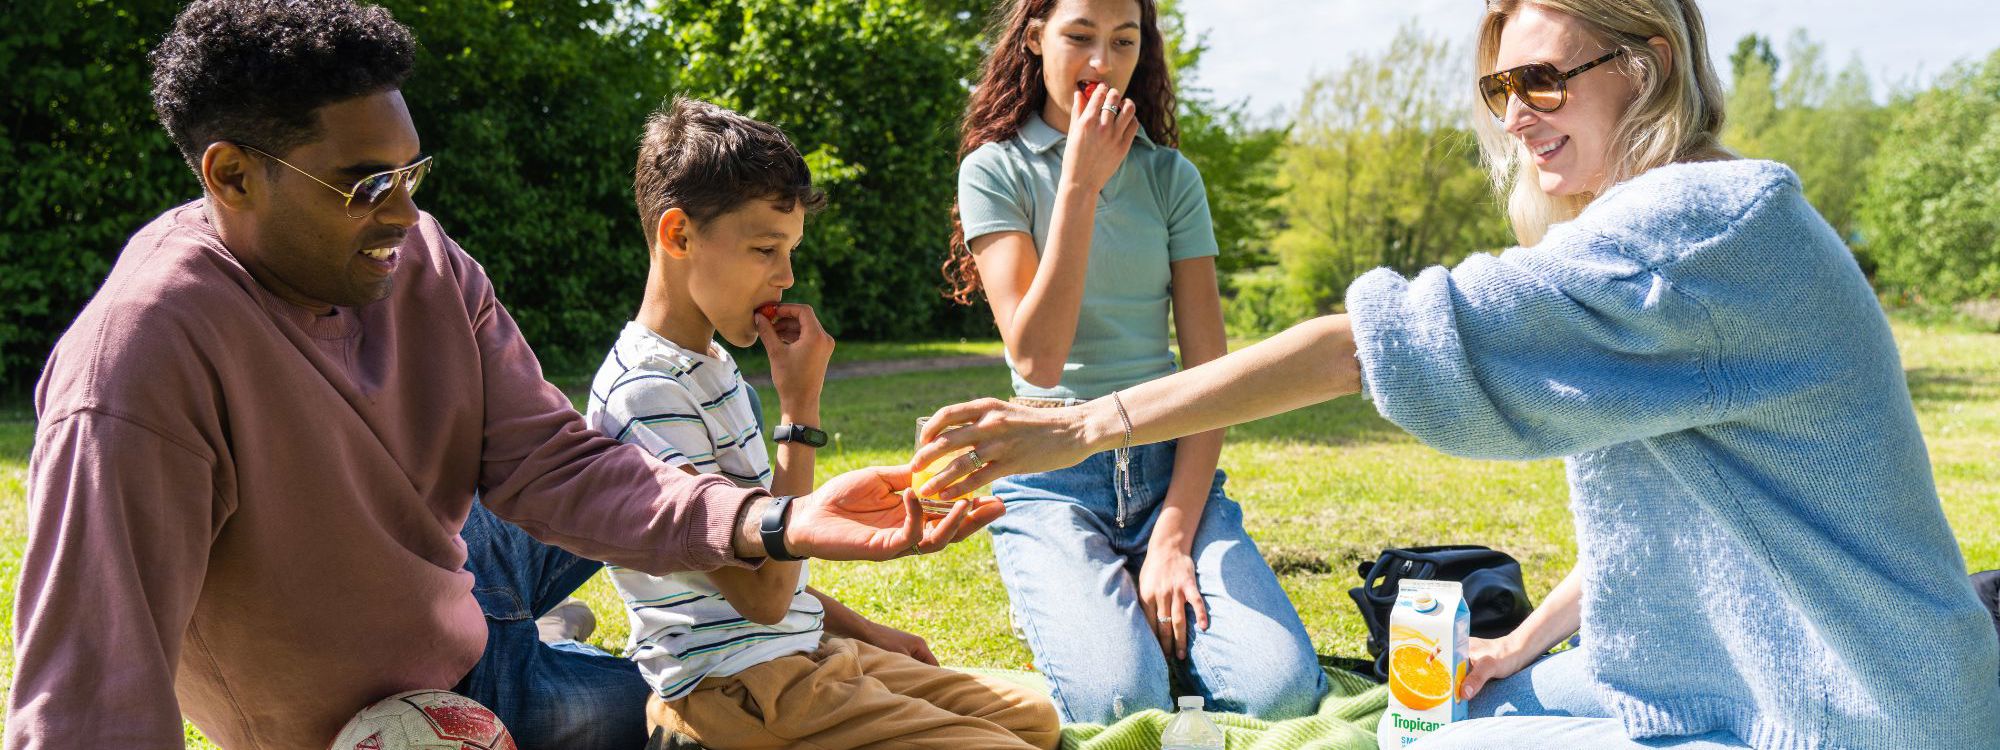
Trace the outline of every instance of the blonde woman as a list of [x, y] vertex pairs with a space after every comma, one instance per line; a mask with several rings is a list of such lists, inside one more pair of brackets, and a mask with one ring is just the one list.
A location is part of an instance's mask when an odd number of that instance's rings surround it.
[[[1062, 467], [1097, 452], [1200, 432], [1363, 391], [1384, 416], [1438, 449], [1463, 456], [1517, 460], [1566, 456], [1579, 563], [1534, 617], [1508, 638], [1482, 643], [1467, 687], [1476, 717], [1421, 741], [1415, 748], [2000, 748], [2000, 657], [1939, 502], [1890, 329], [1858, 266], [1782, 164], [1735, 159], [1717, 144], [1722, 101], [1697, 8], [1690, 0], [1489, 1], [1478, 42], [1478, 126], [1523, 246], [1405, 278], [1385, 268], [1361, 277], [1347, 290], [1347, 314], [1322, 317], [1214, 362], [1065, 409], [1027, 409], [989, 400], [940, 409], [931, 425], [970, 424], [929, 438], [915, 465], [963, 446], [976, 449], [931, 483], [971, 489], [1002, 475]], [[1580, 631], [1581, 647], [1543, 658], [1548, 647]]]

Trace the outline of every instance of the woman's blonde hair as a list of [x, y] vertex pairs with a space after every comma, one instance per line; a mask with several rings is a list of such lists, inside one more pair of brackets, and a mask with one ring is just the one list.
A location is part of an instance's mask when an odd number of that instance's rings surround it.
[[[1733, 158], [1718, 140], [1724, 119], [1722, 86], [1709, 58], [1704, 22], [1694, 0], [1488, 0], [1475, 48], [1479, 75], [1494, 72], [1502, 29], [1526, 4], [1562, 13], [1580, 21], [1608, 50], [1624, 48], [1624, 54], [1609, 64], [1640, 83], [1639, 93], [1614, 130], [1612, 152], [1603, 184], [1608, 187], [1669, 162]], [[1539, 242], [1551, 225], [1574, 218], [1596, 195], [1550, 196], [1541, 189], [1536, 170], [1523, 145], [1487, 112], [1483, 104], [1475, 104], [1474, 125], [1496, 191], [1507, 197], [1509, 215], [1519, 243], [1529, 245]], [[1671, 55], [1671, 65], [1647, 42], [1656, 36], [1665, 40]]]

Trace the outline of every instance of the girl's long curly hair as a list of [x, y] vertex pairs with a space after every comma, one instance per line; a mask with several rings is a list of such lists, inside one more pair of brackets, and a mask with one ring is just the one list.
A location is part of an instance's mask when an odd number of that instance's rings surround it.
[[[1058, 0], [1014, 0], [997, 12], [988, 32], [994, 46], [984, 62], [961, 124], [960, 162], [980, 146], [1014, 137], [1027, 118], [1039, 116], [1049, 93], [1044, 83], [1042, 58], [1030, 52], [1027, 42], [1032, 35], [1041, 33]], [[1179, 148], [1175, 96], [1154, 0], [1136, 0], [1141, 10], [1139, 62], [1124, 96], [1141, 104], [1137, 117], [1149, 138], [1158, 145]], [[948, 285], [946, 296], [959, 304], [973, 304], [982, 286], [965, 236], [956, 201], [951, 210], [952, 232], [950, 250], [942, 270]]]

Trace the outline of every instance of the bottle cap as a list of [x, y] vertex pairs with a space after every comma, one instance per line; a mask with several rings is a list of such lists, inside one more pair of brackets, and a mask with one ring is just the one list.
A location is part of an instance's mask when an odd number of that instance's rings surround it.
[[1204, 707], [1205, 701], [1203, 697], [1199, 696], [1182, 696], [1177, 699], [1178, 708], [1185, 709], [1199, 710]]
[[1438, 602], [1432, 594], [1427, 592], [1419, 592], [1413, 601], [1413, 606], [1416, 611], [1420, 613], [1427, 613], [1435, 610], [1438, 606]]

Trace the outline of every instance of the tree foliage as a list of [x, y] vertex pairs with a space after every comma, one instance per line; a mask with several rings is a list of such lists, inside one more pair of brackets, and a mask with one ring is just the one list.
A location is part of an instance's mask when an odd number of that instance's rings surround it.
[[2000, 50], [1977, 66], [1963, 65], [1942, 77], [1935, 86], [1898, 106], [1866, 177], [1868, 190], [1858, 203], [1860, 231], [1879, 267], [1877, 283], [1922, 302], [1949, 304], [1976, 299], [2000, 299]]
[[1305, 314], [1332, 309], [1353, 279], [1373, 268], [1387, 266], [1406, 272], [1459, 259], [1469, 252], [1504, 246], [1512, 241], [1465, 121], [1470, 109], [1464, 65], [1451, 45], [1406, 25], [1383, 53], [1357, 55], [1342, 69], [1313, 78], [1306, 89], [1284, 152], [1279, 184], [1286, 225], [1275, 240], [1283, 277], [1265, 277], [1258, 290], [1277, 299], [1246, 302], [1234, 323], [1241, 330], [1287, 324]]
[[199, 185], [151, 114], [146, 56], [180, 6], [172, 2], [79, 2], [75, 0], [18, 0], [0, 11], [0, 68], [9, 72], [0, 93], [0, 173], [9, 176], [0, 190], [5, 230], [0, 235], [0, 390], [17, 390], [33, 381], [53, 343], [103, 279], [124, 240], [165, 208], [199, 195]]
[[1855, 207], [1867, 183], [1868, 165], [1880, 145], [1886, 110], [1874, 101], [1870, 80], [1858, 57], [1836, 74], [1829, 74], [1821, 45], [1799, 30], [1790, 39], [1783, 59], [1772, 53], [1769, 41], [1753, 33], [1740, 41], [1731, 61], [1736, 65], [1734, 81], [1726, 107], [1725, 144], [1745, 156], [1775, 160], [1789, 164], [1799, 175], [1808, 199], [1851, 245], [1859, 239]]

